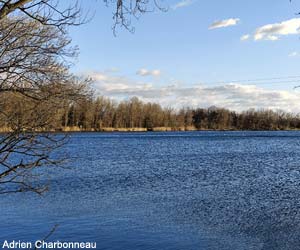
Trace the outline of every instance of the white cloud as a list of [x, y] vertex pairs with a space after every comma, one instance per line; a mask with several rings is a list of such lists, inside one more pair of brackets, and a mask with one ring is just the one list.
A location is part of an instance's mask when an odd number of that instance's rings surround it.
[[295, 52], [291, 52], [289, 55], [289, 57], [295, 57], [299, 56], [299, 52], [293, 51]]
[[222, 28], [226, 27], [233, 26], [237, 25], [240, 21], [240, 19], [238, 18], [232, 18], [228, 19], [219, 21], [216, 21], [209, 26], [210, 31], [212, 29]]
[[171, 106], [179, 108], [183, 106], [202, 107], [217, 106], [239, 111], [246, 110], [251, 108], [258, 109], [280, 109], [291, 112], [300, 112], [300, 93], [295, 91], [272, 90], [259, 87], [254, 85], [228, 84], [221, 86], [214, 86], [196, 85], [188, 87], [177, 85], [158, 86], [154, 83], [136, 81], [120, 76], [105, 75], [102, 73], [93, 73], [92, 77], [95, 81], [94, 87], [98, 90], [100, 94], [119, 100], [136, 96], [145, 101], [158, 102], [165, 106]]
[[175, 10], [179, 8], [181, 8], [189, 6], [195, 2], [192, 0], [183, 0], [179, 2], [178, 2], [172, 6], [171, 5], [171, 9]]
[[161, 75], [161, 71], [157, 69], [153, 70], [149, 70], [144, 68], [140, 69], [136, 72], [137, 75], [142, 76], [152, 76], [157, 77]]
[[254, 34], [254, 40], [258, 41], [259, 40], [269, 40], [273, 41], [278, 40], [282, 36], [297, 34], [300, 34], [300, 18], [295, 18], [279, 23], [277, 23], [265, 25], [257, 29]]
[[251, 35], [247, 34], [242, 36], [241, 36], [240, 40], [243, 41], [249, 40], [250, 36]]

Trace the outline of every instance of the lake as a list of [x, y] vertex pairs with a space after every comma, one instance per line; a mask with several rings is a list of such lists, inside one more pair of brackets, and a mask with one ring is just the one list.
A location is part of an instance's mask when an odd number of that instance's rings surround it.
[[0, 233], [0, 240], [14, 240], [33, 241], [43, 238], [56, 223], [60, 225], [47, 241], [88, 241], [97, 242], [97, 249], [126, 250], [178, 250], [287, 249], [291, 250], [300, 248], [300, 132], [284, 132], [196, 132], [140, 133], [73, 133], [65, 149], [71, 157], [67, 168], [59, 168], [48, 171], [42, 178], [51, 180], [50, 191], [41, 197], [31, 193], [1, 196]]

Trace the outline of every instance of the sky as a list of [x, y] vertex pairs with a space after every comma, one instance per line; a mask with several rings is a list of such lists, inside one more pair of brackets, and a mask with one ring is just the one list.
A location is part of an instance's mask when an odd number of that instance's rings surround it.
[[136, 32], [130, 33], [126, 29], [118, 28], [115, 36], [112, 31], [113, 22], [112, 17], [113, 6], [106, 6], [101, 1], [85, 0], [82, 4], [84, 11], [93, 17], [88, 23], [78, 27], [72, 27], [69, 32], [74, 44], [79, 47], [80, 53], [72, 70], [77, 74], [92, 77], [96, 94], [108, 96], [117, 100], [123, 100], [136, 96], [145, 101], [152, 101], [176, 108], [185, 107], [202, 107], [217, 106], [240, 111], [252, 108], [259, 109], [280, 109], [291, 112], [300, 112], [300, 89], [294, 87], [300, 85], [300, 16], [295, 14], [300, 11], [300, 1], [278, 0], [253, 0], [249, 1], [233, 0], [226, 1], [214, 0], [207, 1], [199, 0], [176, 0], [160, 2], [160, 6], [169, 9], [165, 12], [157, 9], [143, 15], [137, 20], [133, 19], [132, 24]]

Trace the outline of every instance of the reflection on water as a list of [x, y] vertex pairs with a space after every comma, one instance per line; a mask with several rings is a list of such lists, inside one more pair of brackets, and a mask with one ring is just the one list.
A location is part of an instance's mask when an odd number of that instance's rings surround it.
[[17, 239], [36, 240], [46, 233], [53, 224], [59, 223], [60, 227], [51, 238], [66, 241], [97, 241], [97, 249], [144, 249], [176, 249], [180, 250], [213, 249], [300, 249], [300, 132], [192, 132], [186, 133], [89, 134], [74, 134], [67, 149], [75, 158], [70, 162], [71, 170], [60, 169], [54, 172], [51, 191], [43, 198], [28, 194], [20, 194], [8, 197], [1, 197], [1, 224], [0, 233], [1, 239]]

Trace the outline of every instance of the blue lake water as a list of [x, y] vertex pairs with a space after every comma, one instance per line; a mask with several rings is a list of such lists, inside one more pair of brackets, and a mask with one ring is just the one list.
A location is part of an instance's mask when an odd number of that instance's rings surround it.
[[300, 132], [185, 132], [149, 133], [74, 133], [65, 148], [71, 158], [67, 169], [58, 168], [47, 173], [43, 178], [51, 180], [50, 190], [42, 197], [30, 193], [0, 196], [0, 240], [13, 240], [34, 241], [44, 237], [55, 224], [60, 225], [48, 241], [97, 241], [97, 249], [126, 250], [177, 250], [288, 249], [300, 249]]

